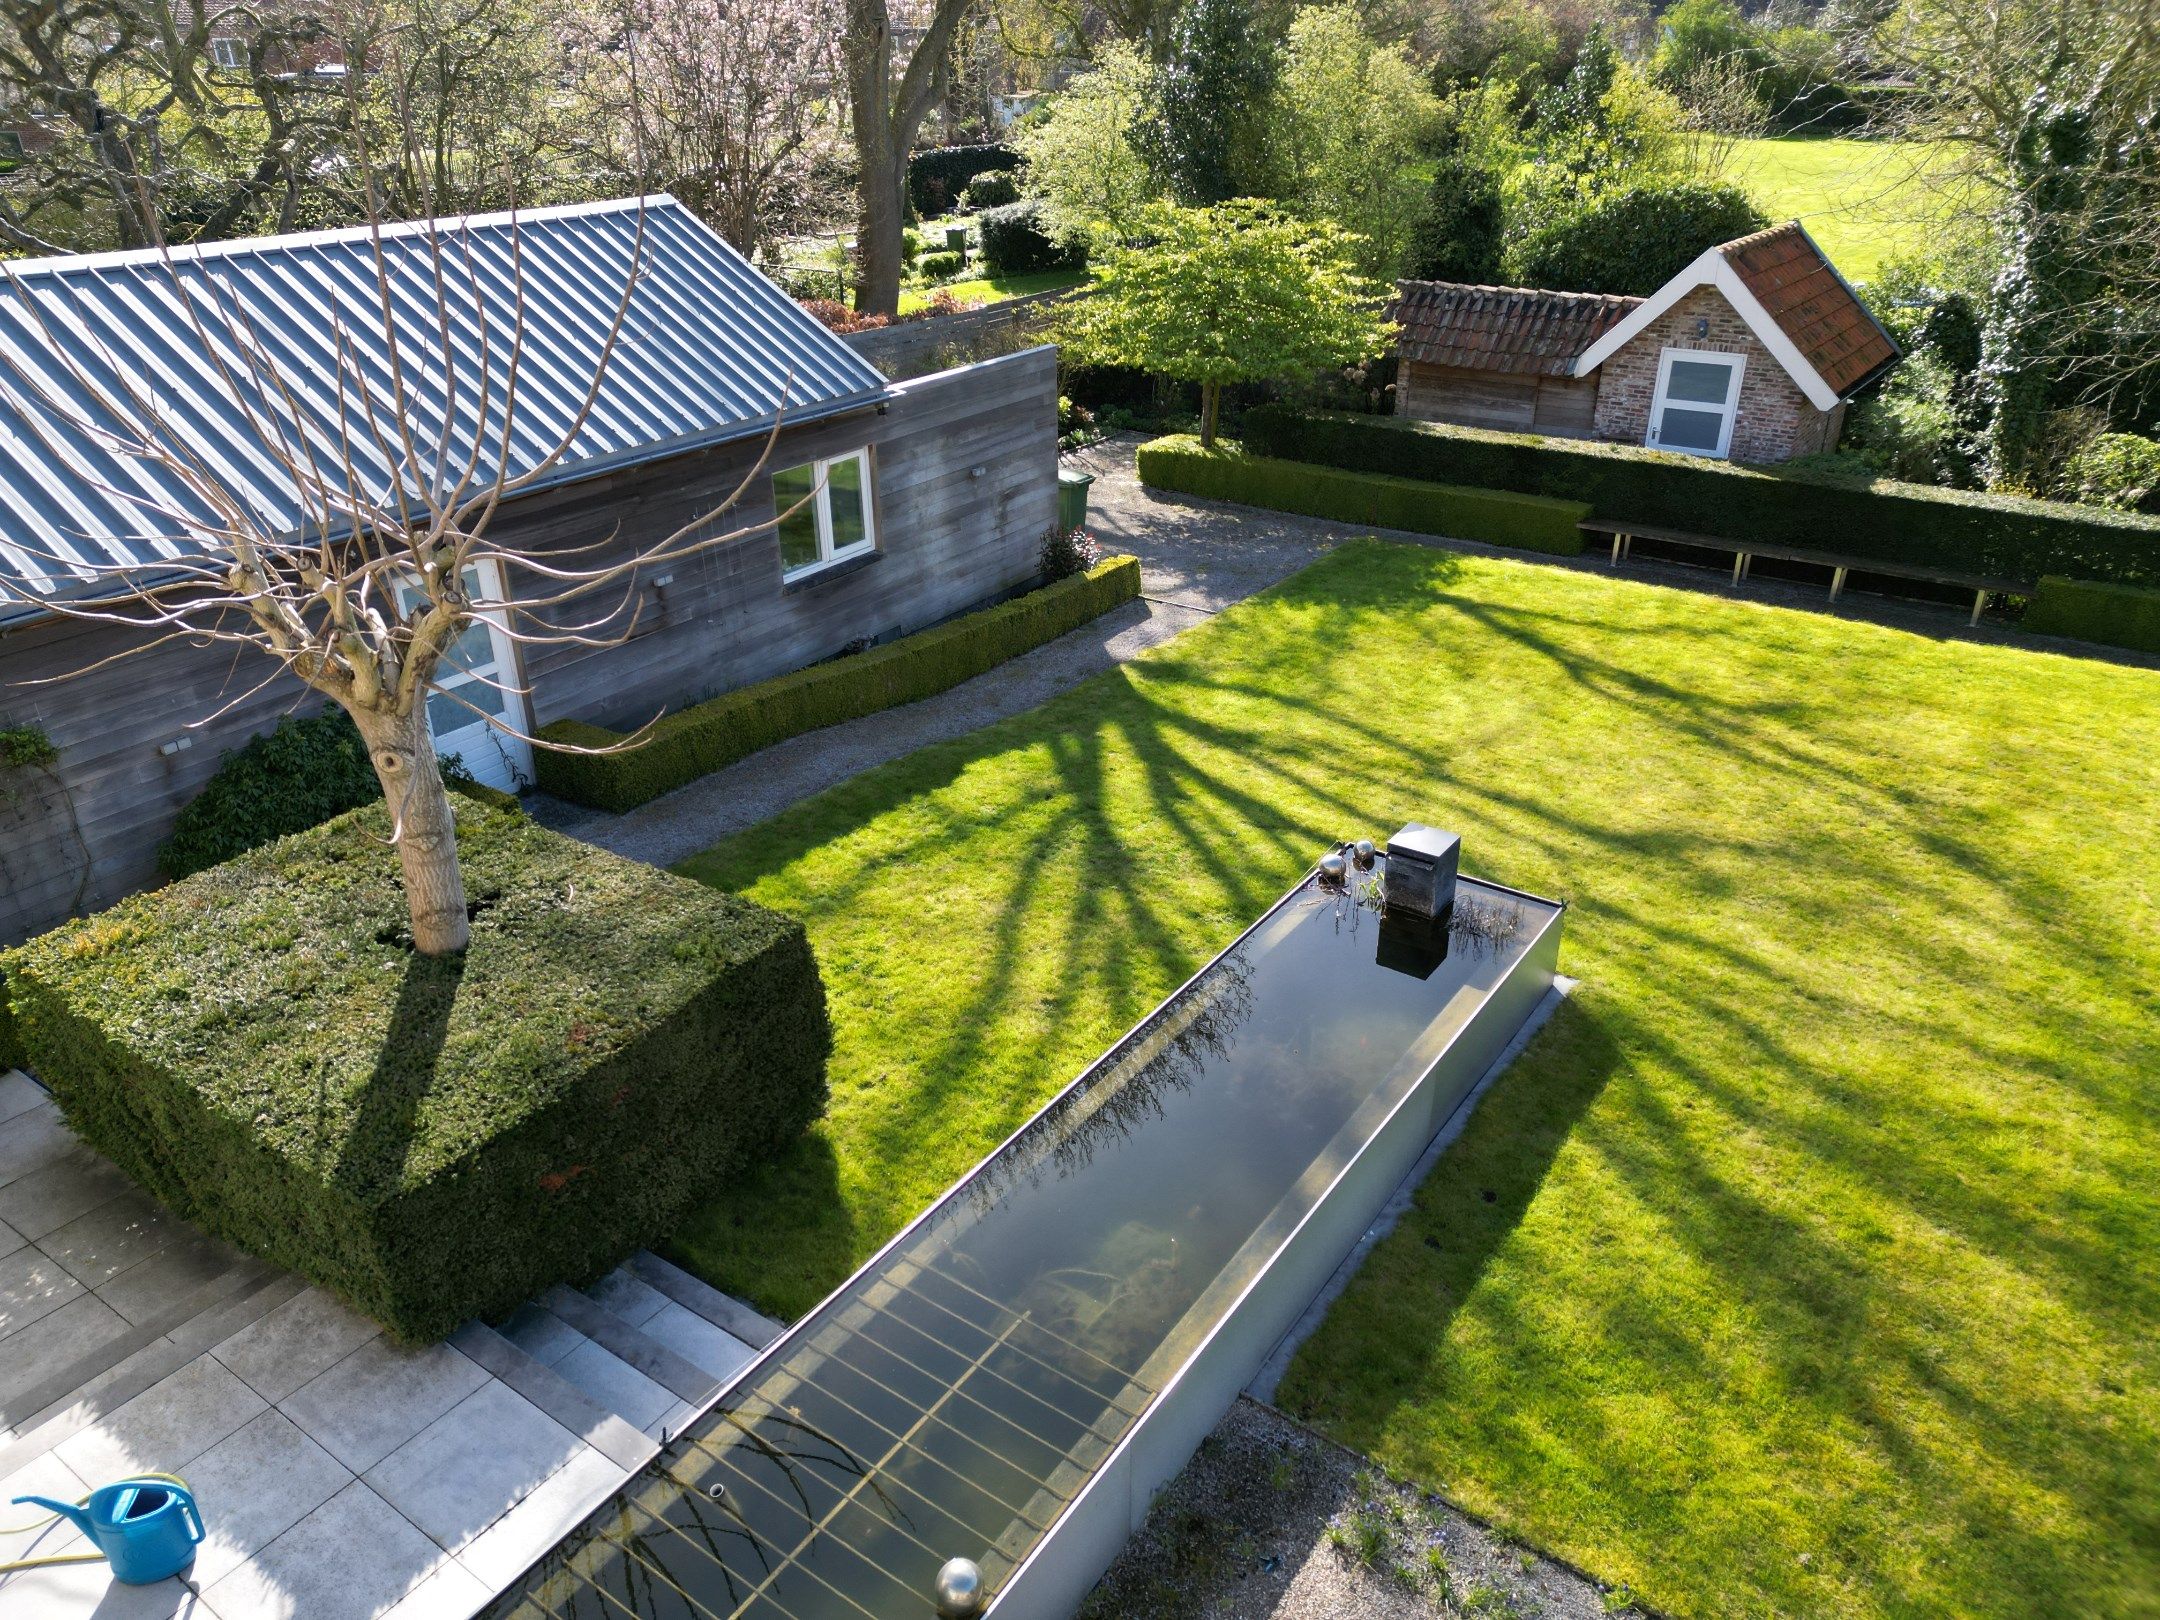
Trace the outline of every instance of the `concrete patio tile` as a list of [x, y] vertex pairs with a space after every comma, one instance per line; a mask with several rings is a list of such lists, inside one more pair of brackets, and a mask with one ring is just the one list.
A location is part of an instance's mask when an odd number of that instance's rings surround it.
[[49, 1094], [26, 1074], [19, 1070], [0, 1071], [0, 1125], [40, 1105], [51, 1105]]
[[119, 1620], [211, 1620], [211, 1612], [179, 1576], [148, 1585], [128, 1585], [113, 1580], [108, 1565], [102, 1561], [18, 1572], [0, 1576], [0, 1615], [10, 1620]]
[[188, 1464], [184, 1473], [197, 1498], [208, 1535], [197, 1556], [194, 1578], [202, 1587], [214, 1584], [353, 1481], [353, 1475], [274, 1408], [262, 1413]]
[[308, 1288], [214, 1348], [212, 1354], [266, 1399], [278, 1403], [380, 1333], [378, 1326], [320, 1289]]
[[160, 1204], [138, 1189], [132, 1188], [40, 1237], [38, 1246], [63, 1264], [72, 1275], [94, 1289], [163, 1248], [171, 1240], [177, 1221]]
[[[69, 1136], [59, 1153], [0, 1186], [0, 1219], [33, 1242], [112, 1199], [135, 1189], [118, 1168]], [[0, 1147], [22, 1122], [14, 1121], [0, 1127]]]
[[495, 1593], [454, 1560], [445, 1563], [418, 1588], [389, 1611], [383, 1620], [469, 1620]]
[[[89, 1486], [50, 1451], [0, 1481], [0, 1532], [32, 1524], [43, 1515], [40, 1509], [12, 1506], [15, 1497], [29, 1493], [72, 1502], [88, 1493]], [[0, 1564], [25, 1558], [90, 1550], [86, 1538], [64, 1517], [48, 1525], [11, 1534], [0, 1533]], [[0, 1577], [0, 1612], [5, 1612], [5, 1583]]]
[[0, 1402], [9, 1402], [128, 1330], [127, 1322], [93, 1294], [84, 1294], [0, 1342]]
[[670, 1302], [641, 1326], [641, 1332], [685, 1357], [724, 1383], [755, 1357], [752, 1347], [678, 1302]]
[[241, 1566], [204, 1590], [207, 1603], [219, 1620], [376, 1620], [418, 1589], [447, 1559], [443, 1551], [359, 1480], [354, 1482], [302, 1519]]
[[498, 1380], [492, 1379], [365, 1474], [367, 1484], [449, 1552], [459, 1551], [585, 1448], [584, 1442]]
[[115, 1276], [97, 1289], [99, 1297], [132, 1323], [142, 1324], [171, 1312], [245, 1259], [237, 1250], [177, 1223], [166, 1246]]
[[528, 1302], [522, 1305], [506, 1319], [498, 1331], [526, 1354], [544, 1365], [552, 1366], [580, 1345], [588, 1342], [584, 1336], [544, 1308]]
[[19, 1232], [4, 1222], [0, 1222], [0, 1255], [6, 1255], [25, 1245], [28, 1240]]
[[211, 1357], [199, 1356], [87, 1428], [61, 1442], [56, 1450], [71, 1469], [92, 1483], [103, 1483], [145, 1470], [185, 1473], [187, 1465], [267, 1409], [267, 1403]]
[[618, 1267], [584, 1291], [593, 1300], [634, 1327], [639, 1327], [670, 1303], [666, 1295], [628, 1272], [626, 1268]]
[[623, 1470], [587, 1446], [510, 1511], [463, 1547], [457, 1554], [458, 1561], [494, 1591], [499, 1591], [555, 1545], [625, 1482]]
[[8, 1184], [59, 1159], [78, 1144], [72, 1132], [68, 1130], [56, 1105], [42, 1096], [0, 1124], [0, 1185]]
[[377, 1336], [365, 1343], [279, 1404], [283, 1412], [356, 1474], [365, 1472], [485, 1382], [489, 1376], [474, 1362], [446, 1344], [410, 1351]]
[[597, 1344], [589, 1341], [555, 1363], [555, 1371], [604, 1406], [641, 1431], [675, 1405], [676, 1395]]
[[89, 1290], [57, 1261], [37, 1249], [24, 1247], [0, 1258], [0, 1341], [43, 1318]]

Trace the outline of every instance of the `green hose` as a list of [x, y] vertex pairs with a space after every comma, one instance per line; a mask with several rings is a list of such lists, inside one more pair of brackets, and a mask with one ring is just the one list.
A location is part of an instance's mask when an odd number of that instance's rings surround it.
[[[35, 1568], [105, 1561], [106, 1556], [102, 1551], [68, 1555], [50, 1555], [10, 1562], [0, 1562], [0, 1575]], [[8, 1536], [32, 1534], [58, 1521], [63, 1515], [52, 1514], [22, 1526], [0, 1527], [0, 1536]], [[175, 1484], [187, 1489], [187, 1482], [178, 1475], [146, 1471], [127, 1477], [131, 1479], [152, 1480]], [[93, 1492], [77, 1498], [76, 1506], [87, 1505]]]

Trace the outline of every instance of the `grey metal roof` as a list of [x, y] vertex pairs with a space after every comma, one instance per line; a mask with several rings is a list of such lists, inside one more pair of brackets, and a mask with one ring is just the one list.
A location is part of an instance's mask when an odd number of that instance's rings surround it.
[[[524, 488], [539, 489], [761, 431], [773, 422], [826, 416], [883, 398], [887, 381], [672, 198], [658, 198], [633, 200], [386, 228], [381, 235], [393, 316], [387, 325], [367, 228], [253, 239], [184, 249], [13, 261], [0, 276], [0, 579], [0, 620], [33, 611], [14, 597], [59, 598], [93, 588], [92, 563], [155, 566], [192, 546], [171, 508], [194, 499], [164, 466], [114, 445], [112, 399], [148, 398], [157, 434], [209, 472], [222, 494], [246, 505], [271, 534], [300, 532], [305, 514], [271, 440], [307, 439], [325, 467], [339, 466], [339, 414], [387, 397], [383, 381], [393, 360], [405, 374], [412, 444], [378, 404], [374, 431], [351, 432], [354, 482], [375, 493], [441, 479], [436, 444], [477, 450], [484, 476], [500, 458], [513, 476], [531, 472], [575, 421], [627, 279], [638, 266], [625, 327], [605, 368], [594, 406], [563, 457]], [[515, 348], [516, 398], [505, 451], [503, 410]], [[434, 293], [438, 263], [449, 292]]]

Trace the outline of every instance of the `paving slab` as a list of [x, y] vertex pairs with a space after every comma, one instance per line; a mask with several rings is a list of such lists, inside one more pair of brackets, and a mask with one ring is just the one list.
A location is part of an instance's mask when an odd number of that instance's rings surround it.
[[584, 1291], [589, 1298], [633, 1326], [640, 1327], [669, 1303], [667, 1296], [619, 1266]]
[[13, 1069], [0, 1072], [0, 1123], [5, 1123], [21, 1114], [50, 1101], [49, 1094], [25, 1073]]
[[164, 1246], [112, 1277], [97, 1289], [98, 1296], [129, 1322], [138, 1325], [153, 1323], [184, 1307], [206, 1289], [250, 1262], [241, 1252], [175, 1221]]
[[512, 1510], [463, 1546], [457, 1555], [458, 1562], [486, 1583], [491, 1592], [501, 1590], [581, 1523], [587, 1515], [623, 1485], [623, 1472], [588, 1447], [539, 1485]]
[[240, 1567], [205, 1589], [205, 1600], [219, 1620], [376, 1620], [418, 1589], [444, 1564], [448, 1555], [363, 1482], [358, 1479], [304, 1517]]
[[[128, 1332], [129, 1324], [94, 1294], [83, 1294], [0, 1342], [0, 1406], [9, 1406], [51, 1376], [54, 1370], [74, 1363]], [[10, 1411], [13, 1422], [30, 1414]]]
[[146, 1470], [182, 1473], [191, 1462], [267, 1409], [267, 1403], [215, 1360], [200, 1356], [54, 1448], [64, 1462], [82, 1478], [100, 1484]]
[[379, 1327], [321, 1289], [308, 1288], [216, 1346], [212, 1353], [267, 1400], [279, 1403], [381, 1333]]
[[58, 1261], [37, 1248], [24, 1247], [0, 1258], [0, 1345], [11, 1335], [49, 1315], [90, 1290]]
[[554, 1370], [601, 1405], [621, 1415], [633, 1428], [646, 1429], [676, 1405], [676, 1395], [601, 1345], [588, 1341], [554, 1363]]
[[366, 1484], [448, 1552], [459, 1551], [586, 1448], [585, 1443], [498, 1380], [492, 1379], [365, 1473]]
[[671, 1301], [642, 1324], [640, 1331], [701, 1367], [718, 1381], [727, 1382], [754, 1358], [756, 1352], [737, 1337], [700, 1316], [682, 1304]]
[[587, 1341], [584, 1336], [542, 1307], [528, 1302], [521, 1306], [506, 1319], [499, 1331], [529, 1356], [544, 1365], [552, 1366]]
[[202, 1514], [207, 1537], [197, 1555], [194, 1580], [205, 1587], [216, 1583], [351, 1483], [354, 1476], [277, 1410], [264, 1411], [191, 1462], [183, 1469]]
[[488, 1378], [484, 1370], [447, 1344], [408, 1350], [379, 1337], [367, 1341], [279, 1404], [286, 1415], [348, 1468], [361, 1475], [458, 1403]]
[[167, 1245], [180, 1223], [145, 1193], [132, 1187], [41, 1237], [37, 1245], [89, 1288], [97, 1288]]
[[[130, 1181], [109, 1162], [68, 1136], [59, 1151], [0, 1186], [0, 1220], [34, 1242], [108, 1201], [134, 1190]], [[2, 1142], [23, 1124], [19, 1119], [0, 1132]]]

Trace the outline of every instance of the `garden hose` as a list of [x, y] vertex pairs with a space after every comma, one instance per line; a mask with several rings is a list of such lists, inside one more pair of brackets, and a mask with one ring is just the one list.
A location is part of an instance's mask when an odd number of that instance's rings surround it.
[[[8, 1562], [0, 1562], [0, 1575], [34, 1568], [106, 1561], [104, 1552], [93, 1552], [65, 1555], [50, 1555]], [[0, 1527], [0, 1536], [32, 1535], [57, 1521], [63, 1516], [56, 1513], [21, 1526]], [[187, 1488], [187, 1482], [179, 1476], [160, 1472], [145, 1471], [128, 1477], [134, 1479], [161, 1481]], [[90, 1492], [76, 1499], [76, 1506], [86, 1506], [94, 1493]]]

